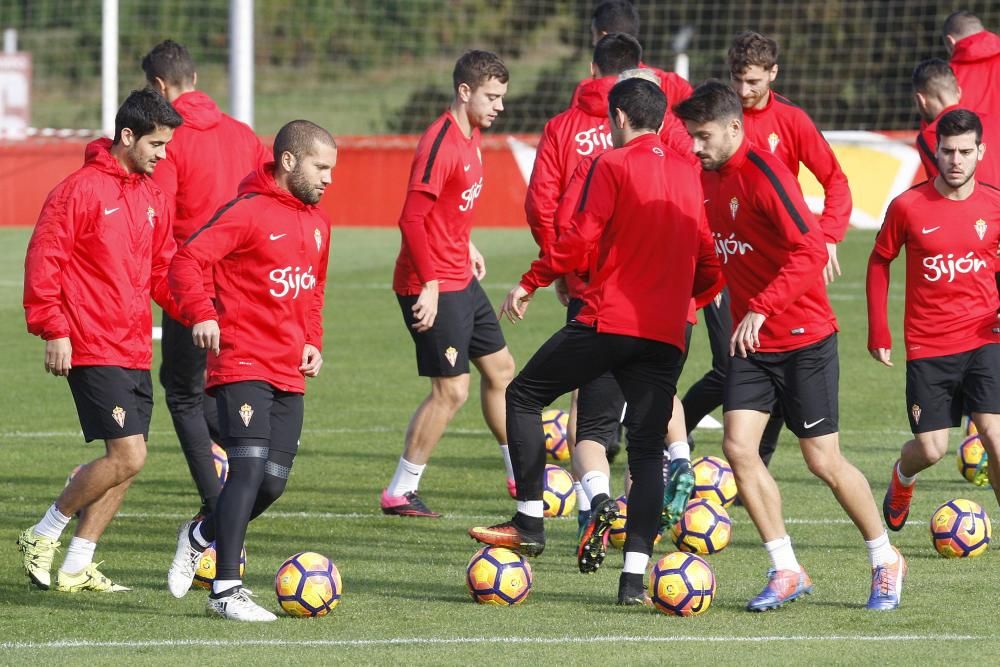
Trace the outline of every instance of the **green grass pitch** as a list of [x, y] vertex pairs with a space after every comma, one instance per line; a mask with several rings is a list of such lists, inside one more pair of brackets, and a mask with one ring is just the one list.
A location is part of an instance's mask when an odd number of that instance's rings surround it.
[[[952, 456], [921, 476], [909, 526], [894, 539], [911, 564], [901, 608], [893, 614], [865, 612], [870, 572], [863, 544], [827, 489], [807, 472], [794, 440], [785, 432], [771, 468], [782, 490], [790, 534], [816, 585], [814, 594], [781, 610], [755, 615], [743, 607], [762, 587], [768, 559], [744, 510], [733, 508], [734, 538], [727, 550], [709, 558], [718, 578], [717, 598], [706, 615], [686, 620], [614, 605], [621, 554], [613, 551], [597, 575], [579, 575], [574, 558], [575, 519], [549, 520], [547, 553], [534, 561], [535, 586], [526, 604], [516, 608], [479, 607], [464, 589], [464, 567], [476, 547], [464, 532], [470, 525], [504, 519], [512, 513], [498, 452], [480, 416], [476, 390], [452, 425], [426, 471], [421, 495], [445, 517], [436, 521], [382, 517], [377, 498], [395, 468], [408, 418], [428, 387], [416, 376], [413, 351], [388, 284], [400, 238], [394, 229], [337, 229], [333, 236], [323, 374], [309, 384], [302, 446], [286, 495], [248, 530], [246, 583], [267, 607], [277, 611], [272, 576], [283, 559], [302, 549], [330, 555], [342, 573], [345, 590], [341, 605], [323, 620], [283, 619], [261, 627], [205, 618], [202, 590], [175, 601], [164, 586], [177, 526], [197, 508], [196, 496], [158, 388], [147, 464], [97, 550], [106, 572], [136, 590], [122, 595], [62, 594], [32, 590], [23, 576], [14, 544], [18, 531], [38, 520], [74, 465], [96, 457], [98, 446], [83, 446], [68, 387], [42, 371], [42, 344], [25, 332], [20, 301], [24, 250], [29, 232], [23, 229], [0, 230], [0, 406], [0, 664], [325, 664], [335, 662], [398, 664], [547, 663], [833, 664], [991, 662], [1000, 648], [996, 553], [965, 561], [944, 561], [932, 549], [926, 523], [936, 505], [952, 497], [971, 497], [1000, 519], [992, 493], [961, 480]], [[907, 436], [902, 363], [889, 370], [871, 361], [865, 349], [864, 271], [873, 233], [852, 230], [840, 251], [844, 275], [829, 291], [840, 322], [842, 447], [869, 479], [880, 502], [898, 447]], [[496, 305], [537, 252], [526, 230], [476, 230], [474, 238], [488, 260], [487, 291]], [[562, 322], [563, 313], [550, 290], [537, 295], [524, 322], [504, 329], [520, 366]], [[697, 328], [681, 390], [708, 368], [708, 345], [702, 328]], [[696, 454], [720, 454], [721, 432], [698, 431]], [[891, 316], [899, 342], [903, 274], [894, 272]], [[614, 466], [614, 488], [620, 490], [623, 462]]]

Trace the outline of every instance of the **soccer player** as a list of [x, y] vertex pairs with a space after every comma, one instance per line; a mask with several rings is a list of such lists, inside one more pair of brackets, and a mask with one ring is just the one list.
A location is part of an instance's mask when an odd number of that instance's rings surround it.
[[[506, 298], [500, 312], [514, 322], [519, 321], [536, 290], [571, 271], [589, 269], [590, 283], [580, 315], [546, 342], [507, 389], [507, 424], [517, 484], [517, 512], [510, 522], [468, 530], [480, 542], [516, 549], [527, 555], [539, 555], [545, 547], [542, 493], [545, 457], [540, 412], [553, 399], [611, 370], [627, 400], [628, 454], [632, 485], [629, 495], [624, 571], [620, 578], [618, 601], [622, 604], [642, 604], [646, 599], [642, 582], [660, 520], [664, 487], [662, 469], [664, 437], [680, 370], [686, 319], [692, 294], [716, 283], [719, 271], [705, 224], [697, 175], [683, 158], [665, 148], [657, 133], [666, 107], [666, 98], [656, 85], [640, 78], [618, 82], [609, 92], [609, 119], [615, 149], [593, 159], [569, 229], [561, 235], [549, 252], [535, 262]], [[699, 256], [709, 261], [696, 275]]]
[[404, 450], [389, 485], [382, 491], [380, 505], [384, 514], [420, 517], [438, 517], [418, 495], [419, 482], [431, 455], [448, 424], [467, 399], [470, 380], [469, 364], [474, 364], [481, 374], [481, 406], [485, 421], [499, 444], [507, 472], [508, 493], [514, 495], [514, 484], [506, 433], [504, 392], [514, 374], [514, 363], [491, 305], [479, 282], [486, 274], [485, 260], [470, 239], [475, 205], [484, 185], [484, 170], [480, 149], [480, 130], [489, 128], [502, 110], [509, 74], [501, 59], [491, 52], [472, 50], [460, 56], [453, 71], [454, 99], [448, 109], [428, 128], [420, 139], [412, 165], [405, 203], [399, 222], [402, 240], [392, 283], [407, 327], [415, 343], [418, 374], [430, 378], [430, 392], [414, 413], [406, 432]]
[[[240, 621], [274, 621], [276, 616], [255, 603], [242, 583], [239, 562], [248, 524], [282, 496], [296, 456], [303, 422], [305, 379], [318, 376], [322, 365], [323, 308], [330, 244], [330, 221], [317, 205], [330, 182], [338, 154], [333, 137], [324, 129], [306, 120], [295, 120], [280, 129], [274, 141], [274, 161], [263, 165], [241, 182], [238, 195], [189, 237], [170, 265], [170, 288], [192, 328], [194, 345], [209, 350], [207, 388], [217, 401], [221, 432], [229, 459], [229, 474], [213, 514], [181, 524], [175, 556], [168, 573], [168, 586], [174, 597], [182, 597], [190, 587], [201, 552], [215, 540], [218, 566], [206, 607], [209, 613]], [[214, 292], [205, 288], [205, 278], [214, 275]]]
[[[260, 141], [248, 126], [223, 113], [209, 96], [196, 89], [197, 75], [195, 64], [185, 47], [169, 39], [155, 46], [141, 61], [147, 83], [171, 103], [185, 121], [175, 133], [168, 155], [158, 166], [153, 178], [166, 194], [173, 221], [174, 236], [178, 246], [208, 221], [218, 208], [234, 197], [241, 180], [270, 158]], [[206, 350], [195, 347], [189, 329], [164, 312], [162, 320], [162, 363], [159, 376], [178, 439], [201, 500], [200, 515], [213, 513], [221, 487], [214, 465], [211, 449], [212, 441], [220, 441], [215, 401], [204, 392]]]
[[776, 156], [751, 144], [744, 132], [741, 100], [731, 88], [713, 80], [698, 87], [690, 98], [674, 108], [686, 125], [703, 168], [702, 180], [709, 225], [718, 240], [715, 245], [730, 292], [732, 318], [736, 325], [730, 341], [730, 360], [724, 396], [724, 452], [734, 471], [742, 500], [761, 537], [773, 564], [766, 588], [747, 605], [752, 612], [776, 608], [812, 590], [812, 581], [798, 562], [784, 524], [779, 488], [758, 455], [758, 443], [773, 405], [779, 401], [787, 426], [799, 438], [802, 454], [810, 471], [826, 483], [862, 534], [868, 548], [872, 571], [868, 609], [893, 609], [898, 607], [906, 563], [889, 541], [865, 476], [844, 458], [839, 447], [837, 326], [822, 279], [827, 256], [823, 230], [812, 221], [795, 177]]
[[[997, 318], [1000, 302], [994, 280], [995, 261], [1000, 250], [1000, 189], [977, 180], [977, 167], [983, 156], [982, 125], [976, 114], [966, 109], [953, 109], [937, 119], [937, 176], [897, 196], [889, 207], [869, 260], [867, 282], [869, 329], [868, 347], [874, 359], [891, 367], [892, 340], [886, 314], [891, 261], [906, 247], [906, 287], [904, 329], [906, 356], [906, 404], [913, 438], [903, 445], [883, 501], [883, 515], [890, 529], [898, 531], [905, 526], [918, 473], [939, 461], [948, 451], [948, 427], [959, 425], [964, 406], [970, 413], [988, 456], [989, 479], [1000, 480], [1000, 325]], [[993, 483], [994, 492], [1000, 503], [1000, 484]]]
[[[961, 105], [963, 94], [952, 69], [944, 60], [930, 59], [917, 64], [912, 76], [915, 103], [923, 121], [916, 143], [924, 168], [930, 181], [938, 175], [936, 148], [937, 140], [937, 123], [943, 116]], [[982, 157], [976, 168], [976, 181], [1000, 185], [1000, 119], [981, 113], [976, 113], [983, 127], [980, 145], [984, 147]], [[995, 150], [987, 150], [991, 145]]]
[[976, 112], [981, 112], [1000, 117], [1000, 88], [996, 85], [1000, 78], [1000, 36], [985, 29], [979, 18], [968, 10], [960, 10], [949, 15], [943, 26], [943, 38], [950, 55], [950, 63], [963, 92], [963, 105]]
[[57, 591], [129, 591], [100, 572], [93, 560], [97, 542], [120, 507], [128, 487], [144, 465], [153, 400], [150, 373], [152, 354], [150, 297], [179, 318], [167, 286], [167, 269], [176, 247], [171, 231], [170, 211], [165, 195], [150, 177], [182, 119], [165, 99], [148, 90], [131, 92], [116, 113], [114, 140], [98, 139], [87, 146], [84, 166], [63, 180], [47, 197], [28, 246], [25, 262], [24, 303], [28, 331], [45, 339], [45, 371], [68, 380], [86, 441], [105, 440], [105, 454], [79, 469], [38, 523], [22, 532], [17, 540], [25, 572], [34, 585], [45, 590], [52, 586], [51, 566], [61, 536], [73, 515], [80, 512], [80, 520], [54, 584]]

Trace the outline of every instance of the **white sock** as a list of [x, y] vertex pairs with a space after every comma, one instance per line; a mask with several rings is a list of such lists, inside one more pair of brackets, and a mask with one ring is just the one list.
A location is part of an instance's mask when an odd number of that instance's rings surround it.
[[787, 534], [786, 536], [765, 543], [764, 546], [768, 553], [772, 561], [772, 565], [775, 570], [789, 570], [800, 572], [801, 568], [796, 558], [791, 543], [790, 538]]
[[516, 502], [518, 512], [530, 517], [540, 518], [544, 518], [544, 504], [542, 500], [519, 501]]
[[896, 562], [898, 558], [897, 552], [891, 546], [887, 532], [883, 532], [882, 535], [872, 540], [866, 540], [865, 543], [868, 549], [869, 559], [872, 567], [876, 567], [880, 565], [890, 565]]
[[60, 538], [61, 534], [70, 521], [72, 517], [63, 515], [59, 510], [54, 502], [48, 509], [40, 522], [33, 527], [33, 532], [57, 541]]
[[503, 458], [507, 479], [514, 479], [514, 474], [508, 444], [500, 444], [499, 447]]
[[221, 580], [217, 579], [213, 581], [212, 588], [212, 593], [217, 595], [222, 592], [238, 586], [242, 586], [242, 580]]
[[685, 459], [690, 460], [690, 444], [686, 441], [672, 442], [668, 447], [668, 454], [671, 461], [678, 459]]
[[591, 500], [597, 496], [603, 494], [610, 497], [610, 481], [608, 475], [600, 471], [590, 471], [583, 474], [580, 481], [582, 488]]
[[62, 566], [61, 570], [68, 573], [78, 573], [93, 562], [93, 558], [96, 548], [96, 543], [79, 537], [73, 537], [70, 542], [67, 550], [67, 554]]
[[642, 553], [629, 551], [625, 552], [624, 559], [623, 572], [635, 574], [645, 575], [650, 556]]
[[584, 490], [582, 484], [578, 481], [574, 481], [574, 490], [576, 495], [578, 511], [583, 512], [589, 511], [591, 508], [590, 498]]
[[902, 473], [898, 462], [896, 465], [896, 473], [899, 480], [902, 485], [906, 487], [910, 487], [915, 483], [917, 476], [916, 474], [912, 476], [906, 476]]
[[202, 522], [199, 522], [191, 532], [191, 534], [197, 546], [204, 549], [208, 547], [211, 542], [205, 538], [201, 530]]
[[401, 456], [393, 477], [387, 489], [388, 496], [401, 496], [406, 493], [417, 491], [421, 477], [426, 465], [419, 465], [411, 463]]

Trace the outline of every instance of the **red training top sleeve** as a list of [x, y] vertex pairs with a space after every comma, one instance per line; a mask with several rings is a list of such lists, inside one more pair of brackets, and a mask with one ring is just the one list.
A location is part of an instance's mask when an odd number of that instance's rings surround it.
[[425, 224], [425, 219], [428, 213], [432, 210], [436, 200], [435, 196], [429, 192], [412, 189], [408, 191], [399, 223], [404, 246], [409, 254], [420, 281], [425, 284], [430, 281], [437, 279], [430, 253], [430, 245]]
[[44, 204], [32, 234], [26, 253], [23, 301], [28, 331], [46, 340], [67, 337], [71, 334], [70, 326], [62, 307], [62, 279], [63, 269], [72, 255], [77, 232], [75, 221], [87, 216], [86, 208], [75, 194], [81, 191], [63, 186], [52, 192]]
[[[176, 301], [170, 291], [168, 283], [168, 273], [171, 262], [177, 250], [176, 242], [173, 233], [173, 223], [172, 206], [166, 205], [163, 218], [154, 226], [152, 244], [152, 256], [150, 293], [154, 301], [163, 308], [171, 318], [187, 326], [194, 323], [185, 320]], [[173, 202], [171, 198], [166, 202]]]
[[329, 221], [327, 219], [327, 234], [328, 240], [323, 250], [319, 266], [316, 272], [316, 285], [314, 289], [314, 296], [307, 317], [305, 332], [305, 343], [313, 346], [318, 350], [322, 351], [323, 328], [323, 310], [325, 303], [325, 287], [327, 280], [330, 248], [332, 243]]
[[540, 256], [544, 255], [555, 241], [557, 234], [555, 228], [554, 218], [560, 198], [561, 174], [559, 163], [559, 155], [558, 138], [550, 121], [545, 126], [538, 146], [525, 200], [525, 214], [531, 232], [540, 249]]
[[800, 160], [823, 186], [825, 195], [824, 208], [820, 218], [820, 224], [827, 242], [838, 243], [844, 239], [849, 226], [852, 207], [852, 199], [847, 179], [826, 139], [808, 117], [803, 114], [803, 120], [798, 123], [798, 145], [800, 149]]
[[724, 280], [721, 270], [721, 265], [718, 255], [715, 251], [714, 242], [708, 224], [704, 208], [702, 208], [702, 214], [699, 221], [699, 245], [692, 293], [695, 303], [695, 307], [699, 309], [708, 304], [721, 290], [724, 284]]
[[893, 200], [888, 209], [883, 224], [877, 236], [869, 259], [866, 280], [866, 288], [868, 319], [868, 350], [874, 350], [879, 348], [892, 349], [892, 338], [887, 314], [888, 302], [888, 292], [890, 281], [890, 264], [895, 259], [906, 242], [906, 234], [898, 208], [897, 202]]

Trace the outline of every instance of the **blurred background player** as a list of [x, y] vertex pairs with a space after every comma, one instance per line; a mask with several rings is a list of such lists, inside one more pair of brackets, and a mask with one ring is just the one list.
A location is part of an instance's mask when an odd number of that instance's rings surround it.
[[950, 55], [950, 62], [963, 93], [963, 105], [972, 110], [1000, 117], [1000, 36], [987, 30], [977, 16], [966, 10], [960, 10], [949, 15], [943, 26], [943, 38]]
[[[904, 326], [906, 357], [906, 404], [913, 438], [903, 445], [883, 501], [883, 514], [889, 528], [898, 532], [905, 526], [918, 473], [939, 461], [948, 451], [948, 427], [959, 426], [964, 409], [969, 411], [988, 456], [989, 479], [1000, 480], [1000, 326], [996, 317], [1000, 303], [994, 279], [994, 264], [1000, 249], [1000, 190], [975, 178], [983, 154], [982, 125], [975, 112], [954, 108], [936, 122], [938, 175], [896, 197], [890, 205], [869, 260], [867, 282], [870, 353], [878, 361], [890, 367], [892, 342], [887, 315], [890, 263], [906, 248], [906, 292]], [[1000, 484], [993, 483], [994, 492], [1000, 503]]]
[[694, 287], [703, 283], [716, 284], [718, 265], [704, 221], [697, 176], [686, 161], [665, 147], [658, 134], [667, 103], [658, 86], [640, 78], [618, 82], [609, 93], [609, 115], [614, 149], [593, 159], [568, 230], [558, 238], [551, 251], [536, 261], [506, 298], [501, 310], [512, 322], [521, 320], [534, 291], [571, 271], [589, 270], [590, 282], [580, 314], [544, 344], [508, 388], [508, 426], [517, 482], [517, 512], [510, 522], [468, 530], [480, 542], [516, 549], [529, 556], [541, 554], [545, 545], [542, 493], [545, 454], [540, 413], [555, 398], [612, 370], [628, 403], [627, 418], [629, 467], [633, 482], [629, 495], [624, 569], [619, 582], [618, 603], [630, 605], [646, 602], [643, 580], [660, 520], [664, 489], [662, 470], [664, 436], [680, 371], [686, 320]]
[[[234, 198], [241, 180], [271, 158], [249, 126], [224, 114], [208, 95], [195, 89], [197, 78], [195, 64], [185, 47], [170, 39], [155, 46], [141, 61], [147, 83], [169, 101], [185, 121], [175, 133], [166, 159], [162, 160], [154, 174], [154, 180], [164, 191], [172, 216], [175, 241], [180, 245], [195, 231], [203, 226], [221, 206]], [[164, 312], [162, 319], [162, 362], [159, 376], [177, 436], [201, 500], [200, 515], [207, 515], [214, 511], [221, 486], [214, 464], [211, 449], [212, 441], [220, 442], [215, 401], [205, 393], [206, 350], [194, 346], [190, 330]]]
[[[952, 69], [944, 60], [930, 59], [920, 62], [913, 71], [912, 80], [915, 103], [922, 119], [921, 128], [915, 143], [929, 181], [939, 174], [936, 150], [937, 142], [937, 121], [946, 114], [962, 105], [963, 94]], [[977, 181], [1000, 186], [1000, 120], [984, 113], [977, 113], [982, 127], [981, 145], [985, 146], [976, 168], [975, 176]]]
[[481, 372], [481, 405], [484, 418], [500, 447], [507, 473], [508, 493], [515, 495], [505, 424], [505, 391], [514, 374], [514, 364], [493, 309], [479, 282], [486, 274], [485, 260], [470, 239], [475, 203], [485, 183], [479, 131], [490, 127], [503, 108], [509, 74], [501, 59], [491, 52], [472, 50], [459, 57], [453, 72], [455, 97], [451, 105], [421, 136], [412, 165], [404, 208], [399, 220], [402, 241], [392, 282], [408, 329], [415, 344], [419, 375], [430, 378], [431, 391], [415, 412], [406, 431], [404, 449], [389, 485], [382, 491], [380, 503], [383, 514], [437, 518], [418, 495], [419, 484], [428, 460], [450, 421], [468, 398], [470, 362]]
[[[303, 421], [305, 378], [318, 376], [322, 365], [323, 310], [330, 245], [330, 221], [317, 205], [331, 180], [338, 153], [332, 135], [310, 121], [296, 120], [284, 125], [274, 139], [274, 161], [263, 165], [241, 183], [237, 198], [222, 208], [184, 243], [170, 266], [170, 288], [192, 328], [193, 344], [212, 352], [208, 357], [207, 387], [217, 401], [221, 432], [229, 460], [229, 474], [213, 514], [181, 525], [176, 552], [168, 574], [168, 585], [173, 596], [182, 597], [190, 587], [202, 551], [215, 540], [218, 564], [207, 606], [208, 613], [239, 621], [274, 621], [276, 616], [255, 603], [241, 581], [240, 560], [249, 521], [259, 516], [283, 494], [298, 450]], [[205, 278], [214, 274], [214, 290], [205, 289]]]
[[45, 370], [56, 376], [67, 377], [86, 441], [105, 440], [106, 453], [78, 470], [39, 522], [21, 533], [17, 542], [27, 576], [38, 588], [49, 589], [52, 584], [50, 569], [62, 532], [77, 511], [81, 517], [56, 580], [56, 590], [116, 592], [129, 590], [106, 577], [92, 561], [97, 542], [119, 508], [127, 490], [144, 465], [153, 400], [150, 370], [152, 358], [150, 297], [179, 317], [167, 288], [167, 269], [176, 247], [171, 231], [170, 210], [164, 194], [150, 177], [182, 119], [166, 100], [149, 90], [131, 92], [116, 113], [114, 140], [98, 139], [87, 145], [84, 166], [63, 180], [47, 197], [29, 243], [25, 260], [24, 305], [28, 331], [45, 339]]
[[873, 571], [868, 609], [886, 610], [898, 607], [906, 566], [901, 554], [891, 545], [864, 475], [844, 458], [839, 448], [837, 324], [822, 279], [828, 257], [822, 229], [813, 222], [795, 177], [776, 156], [751, 144], [743, 131], [741, 101], [731, 88], [714, 81], [700, 85], [689, 99], [674, 108], [694, 139], [695, 151], [703, 165], [702, 179], [708, 220], [714, 234], [733, 241], [715, 247], [724, 257], [722, 269], [730, 289], [732, 318], [737, 324], [732, 335], [724, 401], [724, 451], [736, 477], [740, 495], [772, 561], [768, 584], [748, 605], [750, 612], [776, 608], [812, 590], [812, 581], [796, 559], [784, 522], [779, 488], [758, 454], [758, 444], [775, 402], [780, 403], [787, 427], [799, 438], [801, 451], [810, 471], [825, 482], [864, 537]]

